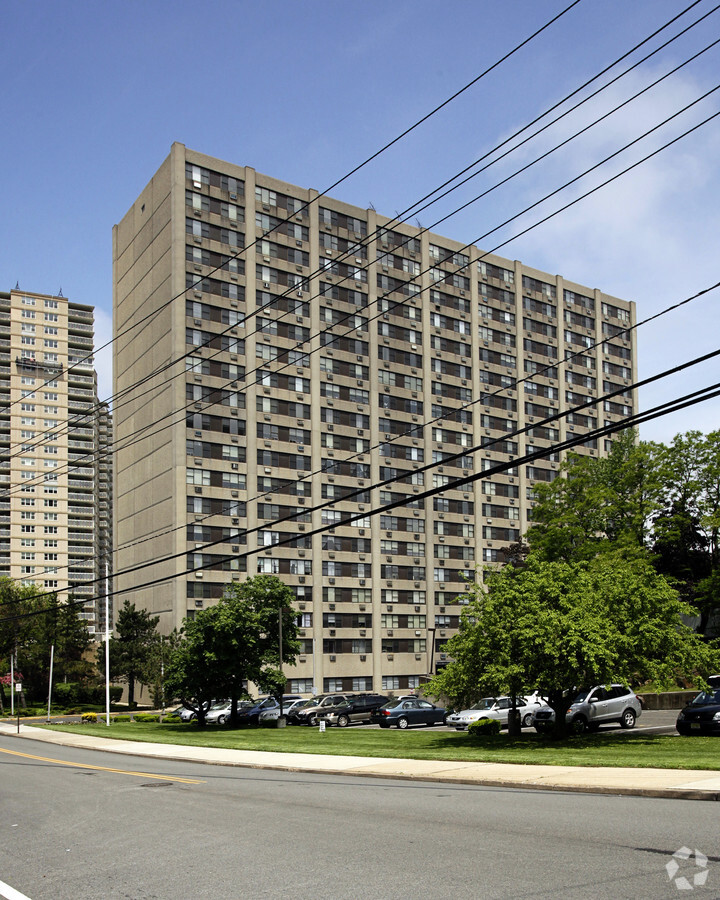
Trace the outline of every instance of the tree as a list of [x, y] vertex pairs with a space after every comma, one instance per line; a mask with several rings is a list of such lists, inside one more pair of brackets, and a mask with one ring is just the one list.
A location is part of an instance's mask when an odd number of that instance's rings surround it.
[[48, 695], [51, 646], [54, 646], [54, 679], [83, 682], [92, 676], [94, 668], [87, 656], [91, 641], [86, 624], [80, 617], [78, 604], [71, 599], [68, 603], [60, 602], [55, 594], [43, 594], [36, 585], [19, 585], [7, 579], [0, 579], [0, 660], [4, 676], [9, 670], [9, 656], [14, 653], [17, 667], [23, 671], [23, 692], [35, 700]]
[[661, 480], [658, 461], [660, 447], [650, 443], [637, 443], [634, 432], [628, 429], [615, 440], [607, 459], [571, 454], [561, 467], [559, 475], [553, 482], [536, 485], [534, 489], [537, 500], [532, 512], [532, 525], [528, 531], [527, 539], [532, 549], [548, 560], [578, 561], [590, 559], [610, 546], [644, 547], [653, 517], [661, 507]]
[[486, 575], [486, 590], [477, 584], [469, 590], [469, 604], [463, 609], [459, 634], [448, 641], [447, 652], [455, 660], [428, 684], [430, 693], [447, 695], [451, 702], [465, 704], [486, 693], [501, 692], [513, 694], [534, 686], [545, 690], [555, 713], [556, 735], [564, 735], [568, 695], [578, 686], [619, 681], [629, 684], [651, 679], [662, 684], [696, 669], [703, 677], [719, 667], [720, 655], [680, 622], [681, 615], [692, 611], [642, 555], [615, 553], [580, 562], [549, 562], [531, 553], [523, 570], [510, 566]]
[[[130, 709], [135, 706], [135, 682], [147, 683], [151, 682], [151, 669], [155, 646], [159, 638], [156, 629], [160, 618], [151, 616], [146, 610], [138, 609], [129, 600], [125, 600], [124, 604], [118, 614], [113, 633], [109, 642], [110, 664], [110, 676], [112, 680], [126, 681], [128, 685], [128, 702]], [[104, 641], [98, 649], [98, 665], [103, 670], [105, 646]]]
[[[171, 655], [165, 670], [166, 690], [196, 712], [199, 725], [204, 726], [206, 708], [212, 700], [222, 697], [231, 700], [231, 724], [237, 724], [236, 702], [247, 695], [247, 682], [253, 682], [263, 690], [277, 695], [283, 692], [285, 681], [281, 664], [294, 664], [299, 648], [293, 591], [273, 575], [258, 575], [241, 583], [234, 583], [227, 588], [225, 595], [216, 605], [197, 613], [193, 619], [186, 620], [180, 641]], [[282, 655], [279, 644], [279, 623], [282, 618]]]
[[663, 508], [654, 520], [652, 548], [658, 570], [674, 580], [685, 599], [698, 606], [700, 613], [699, 631], [705, 632], [712, 610], [720, 606], [720, 597], [717, 588], [720, 583], [720, 547], [718, 541], [720, 521], [720, 431], [704, 436], [699, 432], [692, 431], [675, 437], [670, 445], [664, 448], [660, 458], [660, 473], [663, 489]]

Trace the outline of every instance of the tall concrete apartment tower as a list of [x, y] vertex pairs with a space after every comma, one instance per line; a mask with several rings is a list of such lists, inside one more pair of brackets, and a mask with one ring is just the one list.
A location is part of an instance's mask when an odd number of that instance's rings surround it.
[[[503, 550], [526, 531], [532, 486], [555, 477], [562, 456], [551, 449], [559, 441], [623, 417], [634, 409], [635, 340], [621, 331], [634, 322], [634, 305], [591, 289], [382, 216], [173, 144], [170, 154], [113, 233], [115, 370], [117, 460], [115, 518], [117, 586], [171, 629], [220, 597], [226, 584], [258, 572], [276, 573], [295, 590], [303, 641], [298, 666], [288, 671], [291, 691], [413, 689], [444, 659], [444, 645], [458, 624], [457, 598], [480, 565], [503, 560]], [[520, 467], [511, 462], [531, 449], [548, 448], [545, 458]], [[591, 406], [548, 424], [533, 424], [589, 400]], [[579, 452], [603, 455], [609, 444], [590, 438]], [[452, 479], [485, 471], [488, 476], [454, 489]], [[314, 535], [313, 529], [339, 521], [352, 512], [357, 520]], [[372, 510], [404, 496], [405, 504], [380, 515]], [[447, 490], [424, 500], [415, 495], [447, 483]], [[612, 400], [597, 399], [616, 387], [625, 392]], [[492, 471], [497, 462], [510, 466], [501, 475]], [[404, 479], [370, 489], [397, 474]]]
[[98, 404], [93, 357], [94, 308], [70, 302], [64, 297], [14, 290], [0, 296], [0, 576], [36, 585], [43, 591], [57, 590], [61, 599], [83, 600], [80, 613], [93, 633], [102, 625], [104, 602], [97, 602], [106, 565], [112, 567], [112, 479], [109, 453], [111, 421], [107, 405]]

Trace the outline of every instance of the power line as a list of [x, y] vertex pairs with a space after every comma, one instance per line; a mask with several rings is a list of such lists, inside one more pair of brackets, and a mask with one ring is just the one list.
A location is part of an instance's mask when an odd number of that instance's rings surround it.
[[[409, 497], [404, 496], [368, 511], [350, 514], [344, 519], [316, 527], [302, 536], [309, 537], [407, 505], [409, 499], [416, 502], [453, 489], [458, 489], [477, 480], [490, 477], [543, 458], [552, 452], [562, 452], [584, 443], [591, 439], [596, 439], [690, 407], [704, 401], [720, 396], [720, 382], [664, 403], [642, 413], [635, 414], [615, 423], [609, 423], [601, 427], [567, 439], [549, 448], [540, 449], [461, 478], [455, 479], [450, 483], [434, 487]], [[221, 560], [214, 561], [179, 573], [175, 573], [140, 584], [110, 592], [108, 598], [135, 591], [142, 590], [186, 575], [188, 571], [195, 572], [215, 567]], [[0, 618], [0, 623], [19, 620], [47, 613], [49, 609]], [[261, 552], [268, 547], [261, 546], [226, 558], [244, 558]], [[271, 545], [277, 547], [298, 541], [298, 534], [293, 534]], [[98, 598], [85, 598], [81, 600], [70, 601], [69, 605], [84, 605]], [[50, 596], [58, 592], [34, 594], [35, 599]], [[6, 601], [5, 606], [21, 601]], [[377, 489], [382, 485], [376, 484], [369, 489]], [[133, 569], [121, 574], [129, 574]]]
[[[578, 181], [662, 127], [680, 115], [712, 94], [720, 88], [719, 84], [702, 95], [645, 132], [573, 178], [527, 207], [520, 212], [510, 217], [499, 225], [481, 235], [474, 243], [479, 242], [547, 200]], [[616, 178], [621, 176], [693, 132], [718, 116], [720, 112], [712, 115], [643, 158], [606, 181], [587, 192], [580, 197], [558, 210], [506, 241], [498, 245], [491, 250], [482, 254], [481, 259], [499, 249], [507, 243], [518, 238], [560, 212], [599, 189], [605, 186]], [[174, 410], [153, 423], [154, 430], [149, 433], [135, 432], [138, 436], [133, 440], [116, 448], [116, 450], [124, 450], [136, 443], [145, 440], [163, 430], [179, 423], [179, 420], [170, 423], [157, 430], [154, 426], [163, 419], [168, 419], [179, 413], [183, 414], [189, 408], [189, 404], [179, 410]], [[380, 297], [368, 304], [365, 308], [373, 304], [378, 304], [393, 291], [389, 290]], [[354, 327], [342, 335], [333, 335], [334, 339], [345, 337], [358, 329]], [[322, 331], [317, 336], [325, 334], [343, 321], [341, 318], [339, 323], [335, 323]], [[403, 284], [412, 284], [416, 278], [430, 271], [426, 269], [418, 275]], [[469, 259], [466, 264], [458, 267], [455, 271], [459, 272], [471, 265], [472, 263]], [[273, 374], [277, 374], [292, 364], [288, 362], [280, 369], [275, 370]], [[313, 350], [309, 350], [305, 355], [309, 356], [324, 347], [318, 347]], [[382, 314], [382, 308], [374, 317], [368, 318], [367, 324]], [[205, 408], [216, 405], [216, 401], [210, 400], [205, 404]], [[351, 313], [344, 317], [345, 319], [353, 317], [357, 313]], [[462, 249], [469, 249], [473, 244], [466, 244]], [[68, 465], [68, 471], [82, 467], [75, 465], [71, 469]], [[231, 379], [226, 386], [228, 386], [238, 379]], [[422, 294], [428, 288], [422, 288], [418, 294]], [[72, 461], [76, 463], [82, 461], [85, 457]], [[42, 475], [32, 481], [42, 481]], [[395, 303], [396, 307], [406, 302]], [[246, 383], [245, 390], [252, 385]], [[263, 367], [256, 367], [251, 373]], [[290, 352], [289, 347], [283, 356]], [[295, 346], [300, 346], [305, 343], [304, 341]], [[249, 373], [245, 372], [244, 379]], [[216, 388], [217, 392], [223, 388]], [[258, 384], [257, 380], [252, 384]]]
[[[309, 508], [304, 508], [295, 513], [250, 529], [238, 530], [235, 540], [249, 535], [295, 519], [300, 515], [317, 511], [333, 506], [336, 502], [349, 500], [360, 495], [396, 482], [401, 482], [409, 475], [423, 474], [438, 466], [448, 465], [453, 461], [490, 448], [494, 444], [527, 433], [535, 428], [549, 424], [568, 415], [596, 405], [613, 397], [644, 386], [720, 355], [720, 350], [718, 350], [674, 367], [659, 374], [642, 380], [631, 386], [620, 386], [615, 390], [550, 416], [519, 429], [503, 434], [502, 436], [469, 448], [463, 448], [456, 453], [448, 455], [439, 461], [429, 463], [410, 472], [405, 471], [375, 484], [350, 491], [338, 498], [334, 498]], [[167, 557], [151, 560], [114, 573], [114, 577], [131, 574], [144, 568], [169, 562], [191, 554], [197, 553], [222, 543], [233, 543], [233, 536], [225, 536], [217, 540], [204, 543], [200, 548], [196, 547], [192, 551], [185, 550]], [[234, 558], [235, 554], [231, 557], [227, 556], [199, 568], [213, 568], [224, 559]], [[552, 447], [539, 451], [541, 457], [555, 451]], [[574, 353], [571, 358], [584, 355], [593, 347]], [[592, 439], [592, 432], [585, 432], [582, 442]], [[678, 308], [688, 302], [691, 297], [671, 307]], [[659, 313], [642, 323], [638, 323], [632, 328], [658, 317]], [[606, 339], [593, 346], [609, 343], [610, 339]], [[466, 405], [473, 405], [484, 398], [480, 398]], [[104, 579], [96, 579], [88, 584], [95, 584]], [[289, 540], [297, 540], [299, 535], [295, 535]], [[451, 484], [444, 489], [453, 489]], [[240, 554], [240, 558], [250, 553]], [[415, 499], [424, 495], [416, 495]], [[559, 450], [565, 449], [560, 445]], [[188, 527], [187, 523], [181, 527]], [[720, 286], [720, 282], [714, 286]], [[520, 381], [529, 380], [525, 378]], [[260, 547], [258, 552], [264, 548]]]
[[[315, 197], [303, 204], [293, 215], [304, 211], [392, 147], [469, 89], [551, 26], [582, 1], [574, 0], [570, 4], [473, 79], [458, 90], [428, 113], [418, 120], [326, 188]], [[192, 285], [162, 304], [140, 320], [119, 333], [92, 353], [85, 356], [79, 362], [92, 360], [94, 354], [108, 347], [120, 338], [141, 325], [145, 325], [162, 311], [194, 287]], [[287, 217], [239, 252], [229, 258], [234, 259], [272, 233], [292, 217]], [[202, 278], [208, 277], [218, 271], [222, 266], [217, 266]], [[679, 17], [702, 0], [697, 0], [675, 18]], [[19, 401], [13, 401], [9, 406], [13, 405]]]
[[[703, 291], [702, 291], [690, 298], [688, 298], [680, 303], [670, 308], [676, 308], [679, 306], [691, 301], [691, 300], [697, 298], [695, 297], [700, 296], [710, 290], [714, 289], [717, 285], [715, 285], [710, 288], [708, 288]], [[668, 144], [664, 146], [669, 146], [687, 134], [692, 132], [693, 131], [698, 127], [705, 123], [699, 123], [701, 124], [695, 126], [683, 135], [681, 135], [676, 138]], [[584, 198], [584, 196], [586, 196], [598, 188], [594, 188], [581, 197], [577, 198], [569, 204], [567, 204], [565, 208], [564, 206], [563, 209], [574, 204], [574, 203], [579, 201], [579, 200]], [[628, 171], [633, 168], [637, 165], [644, 161], [645, 160], [640, 160], [634, 164], [624, 171]], [[624, 172], [621, 172], [604, 183], [605, 184], [606, 184], [613, 180], [620, 175], [624, 174]], [[649, 156], [644, 159], [646, 159], [665, 148], [659, 148], [658, 150], [654, 151]], [[546, 221], [549, 217], [550, 219], [553, 215], [557, 214], [557, 210], [556, 213], [553, 213], [542, 220], [540, 221]], [[521, 233], [525, 233], [532, 228], [536, 227], [538, 223], [534, 223], [536, 224], [530, 227], [531, 228], [524, 230], [526, 231]], [[708, 119], [704, 121], [708, 121], [716, 116], [720, 113], [716, 113]], [[656, 314], [656, 315], [645, 321], [649, 321], [661, 314]], [[630, 329], [625, 329], [626, 333], [633, 329], [628, 328]], [[157, 537], [160, 535], [154, 535], [152, 537]], [[601, 341], [603, 342], [598, 342], [600, 343], [604, 343], [607, 341]], [[632, 327], [634, 328], [638, 326], [637, 325]], [[175, 530], [179, 530], [179, 528], [177, 529], [172, 529]], [[114, 573], [117, 574], [123, 574], [121, 573]], [[520, 235], [516, 235], [515, 237], [519, 236]], [[510, 238], [512, 239], [510, 240], [514, 239], [516, 238]], [[527, 379], [522, 379], [523, 381]], [[492, 251], [487, 251], [490, 252], [494, 252]], [[640, 324], [644, 324], [642, 323], [637, 323]], [[597, 346], [597, 345], [598, 344], [594, 345]], [[437, 421], [437, 420], [438, 419], [434, 420]], [[655, 129], [650, 129], [653, 130]], [[593, 167], [594, 168], [597, 166]], [[577, 179], [572, 179], [575, 180]], [[605, 185], [600, 185], [603, 186]], [[538, 204], [533, 204], [536, 205]], [[499, 248], [494, 248], [497, 249]], [[665, 313], [660, 313], [663, 314]], [[594, 401], [597, 402], [599, 401]], [[351, 456], [350, 459], [352, 458]], [[349, 460], [344, 460], [347, 461]], [[257, 499], [259, 498], [254, 498]], [[221, 541], [224, 542], [226, 541]]]
[[[534, 119], [527, 125], [517, 131], [490, 151], [468, 166], [449, 180], [445, 182], [432, 192], [428, 194], [399, 214], [397, 220], [391, 220], [383, 226], [361, 241], [358, 246], [368, 246], [379, 231], [386, 229], [397, 221], [401, 221], [412, 212], [413, 215], [419, 212], [443, 198], [469, 180], [482, 172], [511, 153], [561, 119], [598, 94], [619, 79], [651, 57], [697, 25], [717, 10], [720, 6], [718, 5], [691, 24], [647, 55], [593, 93], [583, 99], [537, 131], [527, 137], [522, 141], [514, 146], [460, 183], [436, 198], [424, 206], [418, 207], [418, 205], [448, 185], [454, 180], [458, 178], [468, 170], [500, 148], [554, 110], [560, 106], [598, 78], [616, 65], [650, 40], [680, 18], [687, 12], [702, 0], [696, 0], [692, 4], [672, 18], [620, 57], [573, 91]], [[135, 325], [145, 322], [166, 307], [170, 303], [182, 296], [198, 284], [202, 282], [203, 278], [209, 277], [220, 269], [225, 263], [221, 263], [196, 282], [195, 284], [185, 288], [185, 290], [160, 307], [151, 313], [140, 322]], [[190, 351], [175, 360], [172, 360], [150, 373], [149, 378], [155, 377], [188, 357], [192, 351]], [[264, 309], [273, 306], [277, 300], [287, 296], [292, 292], [292, 287], [287, 290], [264, 306], [257, 308], [250, 313], [246, 315], [244, 322], [251, 317], [256, 315]], [[711, 44], [702, 51], [680, 65], [645, 89], [646, 90], [658, 83], [666, 77], [675, 72], [680, 68], [696, 58], [715, 44]], [[490, 191], [487, 191], [457, 209], [452, 213], [437, 221], [430, 227], [434, 227], [459, 211], [467, 207], [469, 204], [474, 202], [481, 197], [486, 195]], [[140, 384], [144, 383], [147, 378], [140, 382], [136, 382], [128, 386], [116, 395], [115, 400], [119, 399], [120, 397], [129, 393]], [[259, 240], [263, 239], [289, 220], [289, 219], [279, 221], [278, 224], [264, 234]], [[229, 260], [236, 259], [250, 247], [257, 243], [257, 240], [241, 250], [237, 253], [228, 257]], [[335, 262], [341, 261], [353, 255], [352, 251], [348, 251], [335, 259]], [[305, 279], [308, 280], [315, 276], [322, 273], [323, 269], [319, 269], [314, 272], [309, 274]], [[324, 193], [326, 193], [349, 176], [349, 175], [327, 188]], [[75, 420], [78, 423], [92, 414], [92, 411]], [[314, 200], [301, 206], [301, 211], [307, 208]], [[515, 173], [516, 175], [530, 167], [532, 163]], [[122, 332], [112, 339], [115, 340], [127, 332]], [[644, 92], [642, 91], [626, 102], [627, 103]], [[494, 187], [498, 187], [510, 179], [506, 179]], [[111, 341], [98, 349], [103, 349], [113, 342]], [[108, 403], [113, 397], [105, 399], [102, 403]], [[420, 234], [429, 230], [426, 228], [421, 228]], [[606, 115], [606, 116], [620, 108], [622, 104]], [[280, 321], [287, 313], [285, 313], [275, 321]], [[570, 140], [583, 132], [581, 131], [568, 140]], [[245, 336], [248, 337], [258, 332], [256, 331]], [[603, 118], [586, 127], [591, 127]], [[536, 162], [545, 157], [543, 155], [534, 162]], [[469, 85], [456, 94], [462, 93]], [[564, 145], [560, 144], [554, 150]], [[309, 298], [309, 303], [315, 298]], [[363, 163], [354, 170], [362, 167]], [[442, 108], [438, 107], [435, 112]], [[49, 381], [44, 384], [51, 384]], [[451, 101], [446, 101], [445, 105]], [[343, 280], [348, 280], [346, 276]], [[178, 373], [176, 377], [183, 373]], [[42, 389], [42, 384], [38, 389]], [[425, 117], [428, 118], [432, 113]], [[385, 148], [392, 146], [390, 144]], [[496, 189], [492, 187], [490, 190]], [[205, 344], [200, 345], [205, 347]]]

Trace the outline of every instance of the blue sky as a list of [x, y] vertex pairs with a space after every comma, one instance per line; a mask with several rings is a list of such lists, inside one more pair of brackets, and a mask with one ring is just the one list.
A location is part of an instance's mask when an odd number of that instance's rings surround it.
[[[366, 0], [365, 4], [289, 2], [78, 2], [39, 2], [3, 6], [2, 157], [6, 174], [0, 230], [0, 287], [57, 293], [95, 306], [97, 339], [111, 338], [111, 231], [177, 140], [192, 148], [306, 187], [325, 188], [472, 79], [571, 2]], [[719, 118], [603, 190], [497, 252], [637, 303], [639, 320], [718, 281], [720, 124]], [[392, 216], [500, 142], [688, 6], [663, 0], [583, 0], [563, 18], [399, 144], [332, 191], [333, 196]], [[716, 47], [564, 149], [437, 228], [439, 232], [470, 243], [718, 84], [720, 50]], [[720, 37], [720, 13], [715, 14], [594, 100], [418, 218], [427, 227]], [[638, 331], [641, 378], [716, 348], [718, 291]], [[480, 243], [488, 250], [719, 109], [720, 90], [598, 172]], [[716, 429], [720, 403], [710, 402], [643, 427], [643, 437], [668, 441], [677, 431]], [[714, 361], [642, 393], [645, 408], [718, 380], [720, 366]], [[99, 355], [101, 397], [111, 394], [109, 353]], [[711, 0], [701, 0], [668, 35], [712, 9]]]

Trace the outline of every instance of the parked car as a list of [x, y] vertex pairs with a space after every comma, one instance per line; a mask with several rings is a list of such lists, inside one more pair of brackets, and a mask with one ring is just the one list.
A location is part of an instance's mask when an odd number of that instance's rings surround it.
[[[602, 724], [616, 722], [626, 729], [632, 728], [642, 712], [642, 707], [638, 698], [627, 686], [615, 684], [608, 687], [601, 685], [578, 692], [566, 713], [566, 721], [577, 734], [589, 730], [596, 730]], [[554, 711], [549, 707], [540, 707], [533, 717], [533, 725], [540, 734], [551, 731], [554, 725]]]
[[[460, 731], [466, 730], [471, 723], [483, 719], [491, 719], [499, 721], [502, 726], [507, 726], [510, 712], [512, 708], [512, 698], [508, 697], [484, 698], [468, 710], [464, 710], [447, 716], [446, 724]], [[531, 727], [534, 713], [546, 704], [541, 700], [530, 700], [524, 697], [516, 697], [516, 708], [520, 716], [521, 727]]]
[[[183, 706], [179, 710], [179, 717], [182, 722], [194, 721], [197, 717], [196, 711]], [[214, 700], [212, 704], [206, 702], [203, 704], [207, 713], [213, 704], [219, 702]]]
[[[280, 716], [280, 706], [276, 705], [275, 707], [263, 709], [260, 713], [258, 719], [259, 723], [271, 721], [276, 721]], [[283, 697], [283, 715], [287, 717], [295, 707], [307, 702], [301, 698], [287, 702]]]
[[310, 706], [316, 706], [318, 702], [318, 698], [312, 697], [299, 702], [288, 709], [287, 716], [287, 725], [296, 725], [301, 724], [299, 720], [299, 711]]
[[[265, 710], [269, 710], [279, 706], [278, 702], [275, 697], [260, 698], [251, 708], [240, 710], [238, 716], [240, 724], [247, 724], [258, 725], [260, 713]], [[294, 701], [302, 699], [299, 695], [285, 695], [283, 698], [283, 706], [288, 705]]]
[[366, 694], [347, 699], [339, 704], [330, 707], [323, 711], [318, 711], [318, 718], [325, 720], [327, 724], [344, 727], [352, 723], [367, 723], [372, 720], [372, 711], [389, 702], [390, 697], [374, 694]]
[[679, 733], [686, 736], [692, 734], [711, 735], [720, 734], [720, 687], [707, 692], [701, 692], [683, 709], [679, 713], [676, 723], [676, 728]]
[[298, 724], [306, 724], [313, 725], [318, 723], [318, 714], [330, 707], [335, 706], [342, 702], [355, 696], [354, 694], [330, 694], [318, 696], [316, 704], [310, 704], [299, 709], [293, 720]]
[[[221, 703], [215, 704], [210, 709], [206, 715], [206, 723], [223, 725], [230, 720], [232, 706], [231, 701], [226, 701]], [[250, 708], [255, 705], [255, 701], [239, 701], [236, 707], [238, 711]]]
[[405, 697], [390, 701], [384, 705], [372, 711], [372, 721], [378, 723], [383, 729], [395, 725], [402, 730], [411, 725], [440, 725], [444, 723], [446, 715], [446, 709], [435, 706], [428, 701], [415, 697]]

